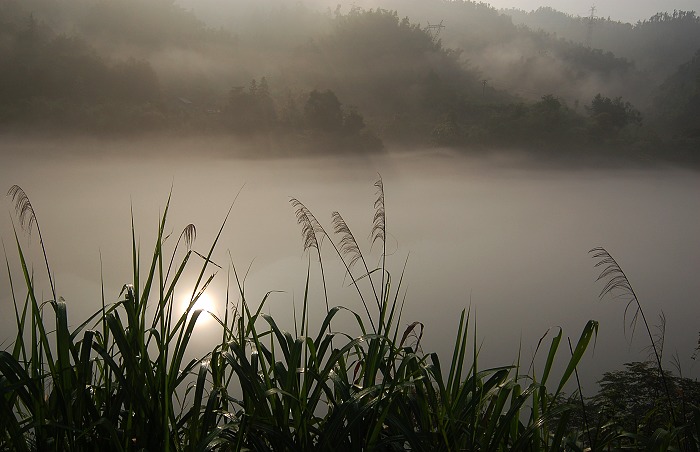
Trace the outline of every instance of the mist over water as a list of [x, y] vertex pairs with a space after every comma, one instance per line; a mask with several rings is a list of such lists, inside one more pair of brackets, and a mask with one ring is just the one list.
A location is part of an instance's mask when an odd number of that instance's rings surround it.
[[[666, 317], [665, 362], [677, 353], [686, 376], [698, 376], [691, 359], [700, 329], [700, 236], [700, 174], [680, 169], [566, 169], [524, 164], [505, 158], [472, 158], [445, 150], [395, 152], [348, 158], [328, 155], [297, 158], [253, 158], [238, 145], [217, 140], [144, 140], [132, 142], [69, 141], [2, 141], [0, 152], [4, 160], [0, 175], [4, 190], [17, 183], [27, 192], [38, 216], [58, 292], [68, 302], [70, 321], [75, 326], [101, 307], [101, 264], [107, 302], [116, 301], [122, 285], [131, 282], [131, 208], [143, 262], [150, 260], [159, 217], [173, 188], [167, 228], [172, 244], [187, 223], [195, 223], [198, 233], [194, 249], [206, 254], [230, 206], [236, 200], [212, 260], [223, 267], [208, 290], [218, 313], [222, 315], [230, 253], [240, 275], [244, 275], [247, 301], [254, 305], [274, 289], [266, 308], [286, 329], [293, 329], [293, 305], [300, 309], [309, 262], [289, 199], [294, 196], [303, 202], [331, 232], [330, 213], [341, 212], [373, 266], [381, 258], [379, 246], [369, 249], [377, 173], [383, 178], [386, 196], [389, 263], [395, 287], [408, 257], [399, 299], [406, 298], [401, 324], [424, 323], [423, 351], [437, 351], [444, 362], [450, 359], [460, 311], [470, 306], [476, 321], [481, 367], [512, 364], [521, 346], [522, 362], [529, 363], [539, 339], [550, 327], [561, 326], [574, 343], [588, 319], [601, 322], [595, 353], [587, 355], [579, 369], [587, 388], [606, 371], [618, 370], [625, 362], [647, 359], [645, 333], [639, 327], [631, 344], [623, 332], [625, 300], [598, 299], [603, 283], [595, 282], [598, 272], [587, 250], [602, 245], [616, 258], [628, 276], [652, 324], [663, 310]], [[360, 313], [364, 310], [328, 243], [322, 245], [331, 305], [344, 305]], [[0, 231], [13, 274], [18, 303], [23, 299], [12, 225], [18, 222], [7, 197]], [[15, 329], [8, 277], [4, 271], [0, 279], [0, 342], [6, 346]], [[19, 240], [32, 257], [33, 269], [46, 300], [50, 293], [36, 235], [19, 234]], [[315, 257], [311, 255], [311, 320], [319, 325], [325, 309]], [[218, 339], [211, 321], [196, 331], [202, 353]], [[197, 274], [184, 276], [192, 284]]]

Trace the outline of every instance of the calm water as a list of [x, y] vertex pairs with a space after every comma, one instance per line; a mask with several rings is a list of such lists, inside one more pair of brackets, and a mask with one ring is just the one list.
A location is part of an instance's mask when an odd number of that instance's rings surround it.
[[[100, 254], [107, 298], [115, 300], [123, 283], [130, 282], [131, 248], [131, 207], [144, 258], [149, 258], [158, 220], [173, 186], [168, 231], [177, 236], [188, 223], [195, 223], [198, 233], [195, 249], [205, 254], [233, 200], [241, 190], [212, 259], [227, 268], [229, 251], [241, 273], [251, 266], [246, 279], [247, 299], [256, 304], [268, 290], [277, 290], [265, 308], [291, 329], [292, 306], [302, 301], [307, 263], [289, 197], [302, 200], [330, 230], [330, 212], [340, 210], [373, 263], [379, 260], [379, 249], [369, 250], [376, 175], [381, 172], [386, 187], [389, 267], [396, 281], [406, 259], [404, 325], [416, 320], [425, 323], [423, 349], [440, 353], [443, 361], [448, 361], [460, 311], [470, 305], [476, 314], [482, 366], [508, 364], [516, 358], [520, 343], [524, 360], [529, 360], [539, 339], [549, 327], [561, 326], [574, 342], [588, 318], [601, 321], [596, 351], [586, 357], [580, 372], [588, 385], [604, 372], [647, 356], [641, 329], [632, 342], [623, 334], [625, 300], [597, 299], [602, 285], [595, 282], [597, 272], [587, 250], [605, 245], [626, 271], [649, 317], [655, 322], [662, 311], [667, 318], [665, 359], [677, 353], [687, 375], [699, 375], [691, 359], [700, 329], [700, 173], [687, 170], [545, 169], [504, 159], [477, 160], [445, 151], [398, 153], [352, 159], [332, 157], [258, 159], [238, 156], [236, 146], [210, 141], [111, 143], [84, 142], [18, 142], [0, 141], [2, 190], [18, 183], [28, 193], [38, 216], [59, 293], [68, 301], [74, 325], [100, 307]], [[332, 303], [362, 309], [330, 247], [324, 246]], [[0, 275], [0, 343], [12, 334], [14, 326], [7, 274]], [[10, 200], [6, 198], [0, 231], [12, 267], [17, 268]], [[221, 271], [208, 291], [215, 310], [222, 311], [227, 275]], [[316, 269], [312, 267], [314, 321], [325, 312]], [[198, 336], [202, 350], [214, 340], [214, 323], [202, 323]], [[20, 241], [36, 253], [39, 244], [35, 234], [29, 239], [21, 234]], [[36, 254], [33, 267], [40, 281], [44, 280], [42, 262]]]

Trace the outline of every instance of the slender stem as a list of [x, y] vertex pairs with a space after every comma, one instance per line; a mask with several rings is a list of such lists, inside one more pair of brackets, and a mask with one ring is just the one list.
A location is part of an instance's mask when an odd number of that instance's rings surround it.
[[668, 387], [667, 380], [663, 368], [660, 355], [659, 354], [647, 321], [643, 310], [632, 289], [632, 294], [636, 302], [649, 337], [651, 342], [652, 349], [654, 353], [661, 377], [662, 382], [666, 396], [672, 421], [675, 426], [676, 420], [669, 388]]
[[[583, 416], [584, 426], [586, 433], [588, 437], [590, 447], [592, 451], [596, 450], [594, 442], [592, 438], [590, 428], [587, 417], [586, 411], [586, 407], [578, 374], [577, 367], [575, 367], [574, 372], [579, 393]], [[570, 351], [572, 355], [574, 354], [570, 338], [567, 337], [568, 342]]]
[[640, 302], [627, 276], [615, 259], [610, 253], [605, 250], [605, 252], [612, 262], [615, 267], [619, 270], [626, 283], [626, 287], [629, 291], [632, 298], [636, 304], [638, 310], [642, 317], [643, 322], [650, 340], [651, 345], [661, 377], [662, 382], [668, 405], [669, 413], [674, 426], [676, 422], [670, 391], [668, 387], [667, 380], [662, 366], [661, 357], [659, 353], [647, 320]]

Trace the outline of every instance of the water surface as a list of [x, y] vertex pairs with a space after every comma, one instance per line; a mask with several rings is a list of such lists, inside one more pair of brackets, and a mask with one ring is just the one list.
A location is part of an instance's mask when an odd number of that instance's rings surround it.
[[[291, 330], [293, 307], [302, 300], [309, 256], [303, 252], [300, 230], [288, 199], [299, 198], [331, 231], [330, 212], [342, 213], [373, 265], [379, 261], [380, 247], [369, 248], [376, 180], [381, 173], [386, 194], [389, 264], [395, 283], [408, 259], [400, 298], [406, 297], [402, 325], [417, 321], [424, 323], [423, 350], [439, 352], [443, 361], [448, 361], [460, 311], [470, 306], [476, 319], [482, 366], [509, 364], [516, 360], [520, 346], [523, 361], [529, 362], [540, 337], [550, 328], [560, 326], [574, 342], [588, 319], [597, 319], [601, 325], [595, 353], [587, 355], [580, 370], [587, 387], [605, 371], [619, 369], [624, 362], [646, 359], [644, 331], [638, 328], [634, 341], [623, 333], [625, 300], [598, 299], [601, 288], [588, 249], [606, 246], [627, 273], [652, 324], [662, 311], [666, 317], [665, 362], [677, 353], [687, 375], [698, 375], [691, 359], [700, 329], [700, 173], [681, 169], [566, 169], [496, 158], [468, 158], [449, 151], [399, 152], [349, 158], [327, 155], [298, 158], [255, 158], [229, 143], [212, 140], [164, 140], [129, 142], [4, 140], [0, 145], [3, 161], [0, 176], [4, 189], [18, 183], [28, 193], [38, 216], [59, 293], [68, 302], [73, 325], [100, 307], [100, 265], [108, 301], [115, 300], [123, 284], [131, 281], [131, 209], [144, 258], [150, 258], [157, 222], [173, 187], [168, 230], [175, 238], [188, 223], [195, 223], [198, 233], [195, 249], [205, 254], [231, 204], [236, 200], [212, 260], [223, 266], [209, 291], [215, 309], [222, 311], [230, 252], [239, 271], [247, 274], [245, 287], [248, 300], [255, 304], [270, 290], [283, 291], [272, 295], [266, 309]], [[322, 246], [332, 303], [364, 310], [327, 243]], [[0, 342], [10, 336], [15, 324], [6, 273], [0, 276]], [[11, 221], [17, 221], [8, 198], [5, 213], [0, 220], [1, 234], [12, 268], [18, 267]], [[325, 310], [315, 258], [311, 259], [313, 321], [319, 321]], [[45, 279], [36, 236], [19, 235], [21, 243], [31, 250], [38, 283]], [[203, 323], [197, 335], [202, 350], [214, 340], [214, 323]], [[44, 284], [44, 298], [48, 298], [48, 285]]]

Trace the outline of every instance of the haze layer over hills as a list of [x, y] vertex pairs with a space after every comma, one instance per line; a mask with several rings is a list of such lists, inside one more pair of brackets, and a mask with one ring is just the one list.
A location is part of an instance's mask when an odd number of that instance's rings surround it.
[[661, 13], [633, 25], [612, 20], [575, 17], [545, 7], [532, 12], [495, 9], [481, 2], [432, 0], [386, 0], [380, 8], [366, 1], [349, 6], [319, 2], [186, 0], [141, 2], [134, 0], [26, 0], [0, 3], [0, 64], [2, 68], [0, 95], [0, 129], [7, 131], [43, 128], [53, 133], [126, 134], [158, 132], [196, 134], [228, 134], [269, 143], [293, 143], [292, 149], [378, 150], [388, 143], [455, 147], [471, 151], [494, 148], [524, 150], [563, 157], [590, 156], [591, 150], [624, 158], [697, 161], [696, 147], [700, 134], [700, 18], [693, 12], [678, 11]]

